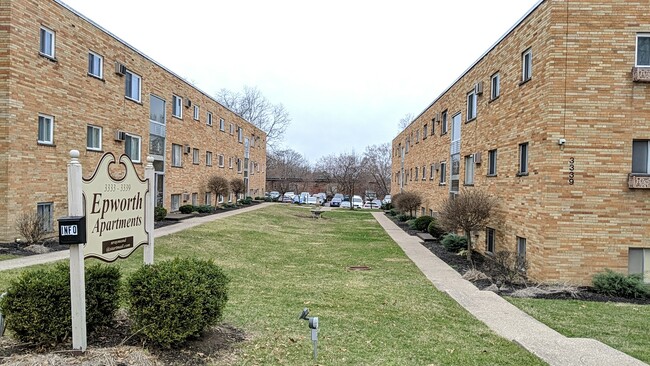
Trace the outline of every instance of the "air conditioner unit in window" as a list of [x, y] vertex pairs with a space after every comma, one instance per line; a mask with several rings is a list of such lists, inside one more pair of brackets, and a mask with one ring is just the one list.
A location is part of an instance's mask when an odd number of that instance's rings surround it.
[[116, 62], [115, 65], [115, 73], [121, 76], [124, 76], [126, 72], [126, 66], [118, 62]]
[[438, 113], [436, 113], [435, 117], [435, 121], [439, 123], [440, 123], [441, 117], [441, 115], [439, 111]]
[[184, 148], [184, 153], [187, 154], [191, 153], [191, 149], [190, 145], [185, 145]]
[[186, 98], [185, 101], [185, 106], [186, 108], [190, 108], [192, 105], [192, 103], [190, 99], [188, 98]]
[[477, 152], [475, 153], [474, 154], [474, 163], [477, 164], [481, 164], [482, 160], [481, 152]]
[[483, 93], [483, 83], [482, 81], [475, 83], [475, 92], [478, 96], [479, 95]]
[[123, 131], [117, 130], [115, 133], [115, 141], [124, 141], [126, 137], [126, 133]]

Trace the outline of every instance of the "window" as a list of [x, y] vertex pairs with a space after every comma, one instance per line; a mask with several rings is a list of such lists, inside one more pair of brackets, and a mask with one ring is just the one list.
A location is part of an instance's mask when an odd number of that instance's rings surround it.
[[194, 109], [193, 115], [193, 119], [195, 120], [199, 120], [200, 112], [199, 106], [195, 105], [193, 111]]
[[531, 79], [532, 75], [532, 51], [533, 50], [529, 49], [522, 54], [522, 82], [525, 82]]
[[207, 122], [206, 122], [208, 126], [212, 126], [212, 114], [211, 112], [207, 112]]
[[427, 138], [428, 134], [428, 124], [424, 124], [423, 129], [423, 137], [422, 135], [423, 140]]
[[420, 133], [419, 128], [416, 132], [416, 144], [419, 143]]
[[212, 204], [212, 199], [211, 201], [212, 196], [211, 192], [206, 192], [205, 195], [205, 205], [209, 205], [208, 206]]
[[409, 148], [410, 142], [409, 138], [407, 138], [405, 144], [405, 152], [407, 153], [409, 152]]
[[650, 34], [637, 34], [636, 55], [636, 60], [635, 65], [638, 67], [646, 67], [650, 66]]
[[87, 149], [90, 150], [101, 151], [102, 147], [102, 128], [97, 126], [89, 125], [87, 127]]
[[631, 275], [636, 274], [641, 275], [645, 283], [650, 283], [650, 249], [646, 248], [630, 248], [628, 256], [628, 274]]
[[217, 198], [218, 199], [218, 203], [222, 203], [224, 202], [224, 198], [222, 194], [219, 194]]
[[447, 120], [448, 114], [447, 110], [446, 110], [441, 113], [441, 134], [443, 134], [443, 135], [447, 133]]
[[171, 165], [175, 167], [181, 167], [182, 165], [182, 145], [172, 144], [172, 158]]
[[42, 228], [47, 232], [53, 232], [53, 203], [49, 202], [45, 203], [37, 203], [37, 214], [41, 220]]
[[224, 167], [224, 156], [222, 155], [218, 155], [218, 163], [219, 167]]
[[446, 184], [446, 162], [441, 162], [440, 165], [440, 175], [439, 184], [444, 185], [442, 184]]
[[422, 180], [425, 181], [426, 179], [426, 167], [424, 164], [421, 169]]
[[95, 77], [102, 79], [103, 77], [103, 57], [93, 52], [89, 51], [88, 58], [88, 74]]
[[429, 179], [432, 180], [434, 179], [435, 164], [431, 164], [430, 169], [430, 175]]
[[495, 229], [488, 227], [486, 229], [486, 252], [491, 253], [495, 253]]
[[238, 158], [237, 159], [236, 163], [237, 167], [237, 172], [240, 173], [242, 172], [242, 160]]
[[476, 118], [477, 112], [477, 99], [475, 91], [472, 91], [467, 94], [467, 121], [470, 121]]
[[417, 182], [418, 178], [418, 174], [419, 168], [417, 167], [415, 167], [415, 179]]
[[525, 143], [519, 144], [519, 168], [518, 175], [527, 175], [528, 173], [528, 144], [527, 142]]
[[526, 261], [526, 239], [521, 237], [517, 237], [517, 266], [518, 270], [522, 271], [526, 271], [527, 264]]
[[467, 185], [473, 185], [474, 183], [474, 155], [469, 155], [465, 157], [465, 177], [464, 184]]
[[193, 206], [197, 206], [198, 204], [198, 193], [192, 193], [192, 204]]
[[208, 151], [206, 151], [206, 166], [212, 166], [212, 152]]
[[233, 158], [231, 157], [229, 157], [229, 168], [232, 169], [233, 167]]
[[232, 136], [234, 133], [235, 128], [234, 124], [230, 123], [230, 128], [229, 132]]
[[499, 73], [497, 73], [491, 76], [491, 100], [493, 100], [499, 97], [500, 93], [500, 77]]
[[433, 136], [435, 133], [436, 118], [433, 118], [431, 122], [431, 135]]
[[243, 142], [243, 128], [239, 127], [238, 128], [238, 142], [241, 143]]
[[170, 210], [173, 212], [174, 211], [178, 211], [180, 206], [181, 196], [180, 194], [172, 194], [171, 197], [171, 206]]
[[219, 123], [219, 128], [221, 131], [225, 131], [225, 120], [222, 118], [221, 117]]
[[650, 144], [650, 140], [633, 140], [632, 161], [632, 173], [650, 174], [650, 161], [649, 156], [650, 150], [649, 148]]
[[126, 134], [125, 141], [125, 154], [130, 158], [132, 162], [137, 163], [141, 162], [140, 151], [141, 153], [141, 139], [139, 136], [128, 134]]
[[182, 98], [178, 96], [174, 95], [172, 95], [172, 116], [179, 118], [182, 118]]
[[55, 58], [55, 33], [51, 30], [42, 26], [40, 28], [40, 43], [39, 50], [41, 54], [50, 58]]
[[54, 117], [46, 115], [39, 115], [38, 120], [38, 142], [44, 144], [53, 144], [53, 139]]
[[497, 174], [497, 150], [495, 149], [493, 150], [489, 150], [488, 153], [488, 176], [496, 176]]
[[[410, 175], [409, 173], [410, 179], [408, 180], [412, 181], [413, 179], [413, 168], [410, 168]], [[417, 171], [417, 168], [416, 169]]]
[[195, 148], [193, 148], [193, 164], [199, 164], [200, 162], [199, 153], [199, 149]]
[[131, 71], [127, 70], [125, 74], [125, 96], [129, 99], [140, 102], [141, 98], [140, 96], [141, 86], [141, 77], [136, 74], [132, 73]]
[[[150, 95], [150, 120], [158, 123], [162, 125], [166, 125], [166, 114], [165, 107], [166, 101], [154, 95]], [[165, 136], [161, 132], [159, 135]]]

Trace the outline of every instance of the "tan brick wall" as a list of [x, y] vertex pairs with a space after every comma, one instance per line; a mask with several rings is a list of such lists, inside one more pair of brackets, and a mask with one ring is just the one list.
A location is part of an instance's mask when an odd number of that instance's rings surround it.
[[[9, 117], [2, 121], [11, 127], [0, 138], [0, 144], [5, 135], [8, 142], [5, 156], [9, 166], [8, 173], [0, 175], [0, 190], [3, 177], [7, 177], [7, 190], [1, 197], [11, 207], [11, 211], [0, 210], [0, 222], [7, 222], [0, 240], [10, 240], [16, 236], [13, 226], [17, 213], [35, 210], [36, 202], [54, 202], [54, 218], [67, 214], [66, 164], [69, 159], [68, 150], [75, 149], [80, 151], [85, 176], [91, 174], [102, 153], [86, 150], [86, 128], [89, 123], [103, 128], [103, 152], [110, 151], [119, 156], [124, 152], [124, 142], [113, 141], [115, 130], [121, 130], [142, 137], [141, 159], [144, 163], [149, 150], [149, 105], [150, 93], [166, 100], [165, 191], [164, 206], [169, 209], [171, 194], [199, 193], [199, 204], [204, 203], [205, 182], [213, 174], [222, 175], [230, 179], [244, 175], [228, 168], [228, 157], [244, 158], [244, 144], [237, 141], [237, 135], [230, 135], [228, 129], [230, 123], [243, 127], [243, 137], [259, 136], [260, 140], [250, 150], [250, 160], [259, 163], [261, 170], [250, 177], [251, 194], [264, 191], [266, 158], [265, 134], [183, 80], [159, 66], [73, 13], [52, 1], [15, 0], [10, 2], [12, 10], [10, 22], [11, 41], [10, 74], [5, 80], [9, 80]], [[114, 65], [116, 61], [126, 65], [127, 69], [142, 77], [140, 103], [125, 98], [125, 77], [114, 74]], [[56, 33], [56, 62], [38, 54], [40, 24], [46, 26]], [[54, 116], [54, 145], [37, 145], [38, 113]], [[171, 143], [199, 148], [200, 164], [192, 164], [192, 153], [183, 156], [183, 168], [171, 167]], [[183, 108], [183, 120], [172, 116], [172, 94], [187, 98], [200, 107], [199, 121], [193, 120], [193, 108]], [[88, 50], [100, 54], [104, 59], [104, 80], [87, 76]], [[206, 166], [206, 150], [213, 153], [212, 166]], [[218, 154], [225, 155], [226, 168], [219, 168]], [[219, 131], [219, 117], [226, 120], [226, 132]], [[206, 125], [208, 110], [213, 116], [213, 126]], [[138, 171], [143, 176], [144, 164], [138, 164]]]
[[[429, 124], [436, 113], [449, 109], [449, 117], [462, 111], [460, 184], [464, 182], [464, 156], [481, 152], [483, 163], [475, 166], [474, 186], [466, 189], [485, 189], [500, 199], [497, 214], [489, 225], [497, 230], [496, 249], [516, 251], [516, 236], [526, 237], [530, 276], [541, 280], [589, 283], [592, 275], [606, 267], [627, 273], [627, 254], [629, 247], [650, 247], [648, 236], [650, 227], [643, 219], [650, 210], [649, 190], [630, 190], [627, 186], [627, 175], [631, 169], [632, 139], [650, 139], [648, 84], [632, 83], [630, 70], [634, 64], [636, 32], [650, 32], [650, 22], [642, 16], [650, 1], [624, 2], [571, 1], [567, 12], [567, 1], [545, 1], [409, 126], [393, 140], [393, 150], [409, 136]], [[428, 179], [431, 162], [449, 161], [450, 135], [440, 135], [440, 125], [436, 125], [436, 134], [413, 144], [405, 159], [405, 169], [426, 165], [427, 181], [408, 181], [404, 189], [423, 193], [425, 210], [436, 209], [449, 192], [449, 170], [447, 174], [447, 186], [438, 186], [438, 171], [433, 182]], [[466, 95], [478, 81], [484, 82], [484, 94], [479, 97], [477, 119], [466, 123]], [[529, 47], [533, 53], [533, 75], [531, 81], [521, 84], [521, 54]], [[518, 177], [518, 143], [529, 142], [529, 176]], [[501, 76], [501, 96], [490, 102], [490, 78], [497, 70]], [[487, 177], [488, 152], [497, 148], [497, 177]], [[393, 156], [393, 194], [400, 192], [395, 176], [400, 167], [399, 156]], [[569, 158], [575, 159], [575, 185], [568, 184]], [[476, 247], [483, 249], [486, 241], [482, 233]], [[568, 142], [562, 148], [557, 142], [561, 136]]]
[[8, 181], [8, 158], [9, 142], [8, 133], [10, 124], [9, 99], [9, 71], [8, 67], [9, 63], [9, 42], [10, 28], [9, 24], [10, 14], [10, 8], [9, 3], [1, 0], [0, 5], [0, 233], [9, 232], [9, 226], [6, 213], [10, 207], [7, 197]]

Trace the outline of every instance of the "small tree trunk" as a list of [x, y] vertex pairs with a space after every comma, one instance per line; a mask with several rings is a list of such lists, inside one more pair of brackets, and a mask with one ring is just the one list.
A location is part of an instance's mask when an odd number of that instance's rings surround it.
[[471, 231], [466, 230], [465, 232], [465, 236], [467, 241], [467, 258], [468, 260], [472, 265], [473, 268], [472, 255], [472, 248], [471, 235]]

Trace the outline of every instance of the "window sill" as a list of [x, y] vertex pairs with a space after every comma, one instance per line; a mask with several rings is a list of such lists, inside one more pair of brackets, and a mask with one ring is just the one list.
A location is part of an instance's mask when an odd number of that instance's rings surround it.
[[468, 187], [472, 187], [475, 185], [472, 183], [470, 184], [463, 184], [463, 186]]
[[488, 103], [489, 104], [495, 102], [499, 100], [499, 96], [496, 96], [496, 97], [489, 100]]
[[86, 75], [88, 76], [95, 79], [99, 80], [105, 83], [106, 81], [102, 77], [89, 73]]
[[144, 104], [139, 100], [136, 100], [128, 96], [125, 96], [125, 99], [129, 100], [137, 104], [142, 105]]
[[53, 147], [57, 147], [55, 146], [57, 145], [52, 142], [49, 142], [37, 141], [37, 144], [41, 146]]
[[477, 117], [473, 117], [473, 118], [467, 120], [465, 123], [469, 123], [475, 121]]
[[201, 164], [197, 162], [193, 162], [193, 165], [199, 165]]
[[490, 177], [497, 177], [497, 174], [488, 174], [485, 176]]
[[527, 172], [517, 172], [516, 175], [518, 177], [527, 176], [530, 174]]
[[183, 168], [183, 166], [179, 165], [173, 165], [170, 167], [175, 168]]
[[86, 151], [88, 152], [99, 153], [103, 153], [104, 151], [100, 149], [95, 149], [87, 148]]
[[439, 186], [446, 186], [446, 183], [439, 183]]
[[212, 127], [214, 126], [210, 123], [206, 123], [207, 126]]
[[178, 119], [182, 121], [182, 116], [174, 115], [172, 113], [172, 117]]
[[443, 132], [439, 135], [442, 136], [443, 136], [447, 134], [447, 132]]
[[522, 86], [527, 83], [531, 80], [532, 80], [532, 76], [531, 78], [529, 78], [520, 82], [520, 83], [517, 85]]
[[55, 57], [45, 54], [41, 52], [39, 52], [39, 56], [40, 56], [52, 62], [57, 63], [58, 63], [58, 61]]

